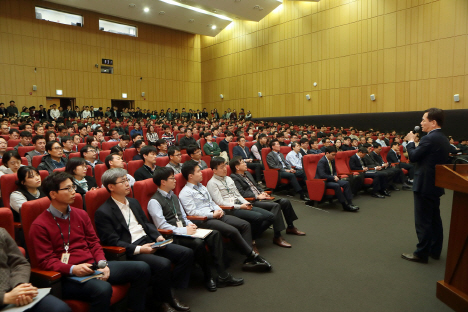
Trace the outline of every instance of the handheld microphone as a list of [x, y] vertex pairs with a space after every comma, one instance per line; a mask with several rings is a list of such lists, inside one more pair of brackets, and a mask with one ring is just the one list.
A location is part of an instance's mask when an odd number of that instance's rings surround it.
[[414, 129], [414, 133], [418, 132], [420, 130], [420, 126], [415, 126]]
[[97, 263], [95, 262], [93, 263], [91, 268], [92, 270], [103, 269], [106, 267], [107, 267], [107, 261], [105, 260], [101, 260]]

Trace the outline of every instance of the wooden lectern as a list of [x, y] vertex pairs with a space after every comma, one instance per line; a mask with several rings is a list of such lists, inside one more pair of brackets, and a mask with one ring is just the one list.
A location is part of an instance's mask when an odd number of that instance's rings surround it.
[[452, 165], [440, 165], [436, 166], [436, 186], [446, 188], [454, 191], [453, 198], [452, 212], [447, 255], [445, 276], [443, 281], [437, 281], [436, 297], [446, 304], [455, 311], [468, 311], [468, 165], [462, 165], [458, 164], [455, 172]]

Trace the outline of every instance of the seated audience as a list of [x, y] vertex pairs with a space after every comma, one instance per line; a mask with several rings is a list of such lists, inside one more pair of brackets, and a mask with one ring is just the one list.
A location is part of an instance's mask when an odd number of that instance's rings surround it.
[[318, 148], [318, 143], [317, 139], [311, 139], [309, 142], [311, 148], [310, 148], [308, 153], [311, 154], [320, 154], [322, 153], [321, 149]]
[[196, 145], [192, 145], [187, 148], [187, 153], [191, 158], [191, 160], [196, 161], [199, 166], [201, 170], [207, 169], [209, 167], [208, 166], [205, 161], [201, 159], [202, 157], [202, 153], [200, 148]]
[[[106, 156], [105, 160], [105, 164], [107, 168], [107, 169], [111, 169], [118, 168], [124, 169], [124, 162], [122, 158], [122, 156], [117, 153], [112, 153], [112, 150], [110, 155]], [[135, 180], [131, 175], [127, 173], [127, 178], [131, 187], [133, 187]]]
[[156, 165], [157, 151], [155, 147], [153, 146], [146, 146], [141, 149], [140, 154], [144, 161], [144, 163], [142, 167], [141, 167], [137, 170], [136, 171], [134, 175], [135, 181], [145, 180], [146, 179], [153, 178], [153, 176], [154, 172], [157, 167]]
[[360, 147], [357, 153], [350, 157], [349, 161], [349, 165], [351, 170], [356, 170], [363, 171], [366, 178], [373, 178], [372, 191], [372, 196], [378, 198], [382, 199], [390, 195], [386, 189], [388, 184], [386, 175], [378, 171], [372, 170], [368, 173], [369, 169], [364, 163], [363, 158], [368, 155], [368, 151], [366, 147]]
[[196, 141], [193, 137], [192, 130], [191, 128], [186, 128], [184, 133], [186, 134], [181, 138], [180, 137], [179, 145], [180, 149], [186, 149], [191, 145], [196, 145]]
[[217, 156], [221, 157], [227, 161], [229, 160], [228, 154], [225, 152], [221, 151], [221, 150], [217, 143], [213, 141], [213, 137], [211, 133], [210, 132], [206, 132], [204, 133], [206, 141], [206, 142], [203, 147], [205, 154], [214, 157], [212, 156]]
[[31, 166], [23, 166], [18, 169], [17, 173], [18, 179], [16, 183], [18, 187], [16, 191], [12, 192], [10, 195], [10, 206], [14, 213], [15, 221], [20, 221], [20, 211], [23, 203], [27, 201], [38, 199], [47, 196], [42, 192], [41, 185], [41, 177], [38, 170]]
[[138, 135], [143, 136], [143, 131], [140, 127], [140, 125], [137, 121], [134, 126], [134, 130], [133, 128], [130, 132], [130, 136], [134, 137], [132, 136], [135, 134], [140, 134]]
[[[120, 168], [106, 170], [102, 177], [103, 186], [110, 192], [110, 198], [95, 212], [95, 222], [98, 235], [103, 244], [122, 247], [126, 249], [127, 258], [134, 261], [147, 263], [151, 270], [151, 282], [153, 298], [161, 302], [163, 311], [175, 311], [169, 308], [171, 307], [177, 311], [190, 311], [189, 307], [181, 303], [175, 296], [171, 288], [186, 288], [189, 282], [193, 259], [193, 253], [191, 249], [175, 244], [170, 244], [160, 248], [153, 248], [154, 242], [161, 242], [165, 240], [154, 225], [148, 220], [139, 203], [136, 199], [127, 196], [132, 191], [127, 176], [127, 171]], [[122, 220], [124, 220], [127, 227], [122, 227]]]
[[109, 131], [110, 136], [110, 140], [109, 138], [108, 142], [119, 142], [120, 140], [120, 136], [117, 130], [115, 128]]
[[374, 142], [373, 146], [373, 150], [370, 154], [370, 155], [376, 164], [380, 166], [382, 170], [390, 172], [394, 174], [393, 182], [400, 183], [402, 184], [402, 189], [405, 190], [412, 190], [411, 186], [410, 186], [405, 183], [406, 179], [406, 178], [402, 170], [398, 167], [394, 167], [388, 162], [384, 162], [383, 159], [380, 154], [382, 150], [382, 146], [378, 143]]
[[171, 130], [170, 126], [166, 125], [164, 125], [163, 128], [164, 132], [161, 138], [165, 140], [167, 144], [167, 146], [171, 146], [175, 144], [175, 139], [171, 131]]
[[69, 154], [74, 153], [72, 152], [77, 152], [77, 147], [73, 142], [73, 138], [70, 136], [65, 136], [63, 137], [61, 142], [63, 147], [63, 151], [64, 155], [68, 158]]
[[242, 158], [246, 163], [249, 169], [251, 169], [255, 171], [255, 179], [259, 185], [260, 183], [261, 185], [263, 178], [263, 172], [264, 168], [262, 163], [256, 161], [256, 160], [246, 145], [246, 140], [243, 136], [239, 136], [241, 137], [238, 137], [238, 145], [233, 147], [233, 157], [238, 156], [242, 157]]
[[137, 154], [131, 159], [134, 160], [143, 160], [143, 159], [140, 154], [141, 149], [145, 146], [146, 146], [145, 142], [143, 140], [139, 140], [135, 142], [133, 146], [136, 150]]
[[0, 159], [4, 158], [3, 157], [3, 156], [7, 150], [8, 146], [8, 144], [6, 140], [2, 137], [0, 137]]
[[80, 151], [80, 155], [86, 162], [86, 164], [90, 165], [93, 169], [93, 177], [94, 175], [94, 168], [96, 164], [103, 164], [103, 162], [102, 161], [98, 159], [97, 154], [96, 148], [90, 145], [85, 145]]
[[253, 250], [250, 224], [248, 222], [231, 215], [225, 215], [224, 211], [213, 201], [206, 187], [201, 184], [203, 177], [201, 170], [196, 161], [186, 161], [182, 167], [182, 174], [187, 181], [187, 183], [179, 194], [179, 199], [188, 215], [207, 217], [208, 219], [203, 222], [193, 221], [198, 227], [217, 230], [224, 236], [229, 238], [238, 248], [242, 254], [247, 256], [243, 266], [244, 270], [271, 271], [271, 265]]
[[334, 161], [337, 151], [334, 146], [330, 146], [326, 148], [325, 157], [324, 155], [320, 160], [317, 165], [316, 174], [315, 179], [326, 179], [325, 184], [325, 188], [333, 189], [338, 200], [342, 204], [344, 211], [357, 212], [360, 208], [352, 203], [352, 196], [350, 184], [348, 181], [341, 180], [337, 175]]
[[60, 142], [54, 141], [48, 141], [45, 148], [48, 155], [43, 156], [41, 162], [38, 167], [38, 170], [48, 170], [49, 174], [53, 172], [53, 170], [66, 167], [68, 160], [64, 155], [63, 148]]
[[233, 138], [233, 136], [232, 132], [227, 132], [225, 133], [225, 137], [224, 139], [220, 141], [219, 146], [221, 150], [221, 151], [226, 152], [229, 156], [229, 143], [232, 142]]
[[301, 148], [300, 151], [301, 155], [304, 156], [312, 153], [309, 150], [309, 140], [306, 138], [301, 138], [299, 142]]
[[31, 166], [33, 157], [36, 156], [44, 155], [46, 154], [45, 149], [46, 142], [44, 137], [40, 135], [35, 135], [32, 140], [33, 146], [35, 146], [35, 149], [31, 151], [26, 153], [25, 156], [27, 158], [29, 166]]
[[164, 157], [168, 156], [167, 151], [169, 145], [168, 145], [166, 140], [162, 139], [160, 139], [156, 142], [157, 156], [158, 157]]
[[[195, 261], [202, 268], [204, 275], [204, 283], [206, 288], [210, 291], [216, 291], [217, 287], [234, 286], [242, 285], [244, 282], [242, 278], [233, 278], [225, 269], [223, 255], [224, 249], [220, 233], [214, 229], [209, 235], [203, 239], [187, 236], [192, 235], [196, 232], [197, 226], [187, 219], [185, 212], [179, 200], [173, 191], [176, 185], [174, 175], [174, 171], [170, 168], [165, 167], [156, 169], [153, 179], [153, 181], [159, 188], [148, 203], [148, 211], [155, 225], [161, 229], [168, 229], [174, 232], [174, 243], [193, 249]], [[210, 254], [217, 273], [217, 284], [212, 276]], [[208, 248], [205, 248], [205, 243]]]
[[9, 132], [9, 140], [16, 140], [20, 139], [20, 134], [18, 130], [16, 129], [10, 129]]
[[84, 195], [89, 191], [96, 189], [98, 187], [95, 178], [87, 175], [88, 166], [84, 158], [75, 157], [68, 160], [65, 171], [66, 172], [73, 176], [72, 182], [77, 186], [76, 192], [82, 195]]
[[181, 163], [182, 155], [179, 147], [175, 146], [171, 146], [168, 150], [169, 163], [165, 166], [172, 168], [175, 174], [181, 173], [182, 164]]
[[20, 134], [20, 142], [13, 148], [17, 151], [19, 147], [26, 146], [32, 146], [31, 142], [32, 140], [32, 136], [31, 132], [27, 131], [22, 131]]
[[[109, 311], [112, 294], [112, 284], [131, 284], [127, 293], [127, 309], [135, 311], [143, 311], [145, 308], [146, 290], [150, 282], [151, 272], [149, 265], [143, 262], [125, 261], [106, 261], [104, 253], [87, 212], [70, 206], [74, 202], [76, 185], [72, 182], [73, 177], [65, 172], [54, 172], [43, 181], [43, 191], [51, 201], [50, 207], [37, 217], [31, 226], [30, 235], [32, 242], [32, 247], [37, 259], [39, 269], [43, 270], [60, 272], [63, 276], [75, 276], [82, 277], [94, 274], [93, 264], [103, 260], [107, 264], [105, 268], [97, 270], [104, 274], [101, 278], [91, 279], [85, 283], [78, 283], [67, 278], [62, 278], [62, 298], [84, 301], [90, 304], [90, 312]], [[71, 230], [70, 235], [66, 229]]]
[[159, 138], [158, 134], [155, 130], [154, 125], [148, 123], [147, 128], [146, 138], [150, 146], [151, 145], [155, 145], [157, 141]]
[[258, 136], [257, 142], [251, 147], [251, 152], [255, 158], [256, 159], [260, 161], [262, 160], [261, 151], [263, 148], [267, 148], [269, 147], [267, 142], [268, 140], [268, 138], [266, 134], [261, 133]]

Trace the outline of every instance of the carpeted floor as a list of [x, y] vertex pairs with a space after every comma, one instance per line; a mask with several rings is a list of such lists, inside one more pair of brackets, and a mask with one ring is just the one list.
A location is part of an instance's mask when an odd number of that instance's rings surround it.
[[244, 258], [234, 251], [228, 251], [233, 260], [229, 270], [234, 276], [245, 278], [245, 285], [220, 289], [212, 294], [201, 285], [201, 274], [195, 270], [189, 289], [177, 291], [181, 301], [187, 303], [193, 311], [227, 311], [326, 311], [411, 311], [440, 312], [452, 311], [435, 297], [436, 281], [443, 280], [452, 200], [452, 192], [448, 191], [441, 201], [441, 210], [445, 234], [444, 247], [441, 260], [437, 261], [430, 259], [429, 264], [412, 263], [401, 259], [400, 253], [413, 251], [417, 240], [414, 227], [413, 206], [413, 193], [408, 191], [393, 192], [390, 198], [376, 199], [362, 193], [353, 200], [362, 209], [357, 213], [344, 212], [338, 202], [320, 204], [318, 209], [307, 206], [296, 198], [286, 197], [292, 200], [299, 219], [295, 224], [301, 230], [308, 234], [304, 237], [284, 235], [286, 240], [294, 246], [290, 249], [284, 249], [272, 244], [272, 230], [267, 230], [261, 239], [257, 240], [260, 252], [273, 266], [273, 271], [269, 273], [249, 273], [241, 271], [241, 264]]

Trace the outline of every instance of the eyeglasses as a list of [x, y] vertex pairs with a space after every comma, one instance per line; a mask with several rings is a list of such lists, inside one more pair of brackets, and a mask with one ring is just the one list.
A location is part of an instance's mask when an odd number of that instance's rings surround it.
[[175, 180], [175, 177], [169, 177], [168, 180]]
[[172, 155], [175, 157], [179, 157], [183, 154], [176, 154]]
[[65, 190], [66, 190], [70, 193], [72, 193], [76, 191], [77, 187], [74, 183], [73, 185], [71, 185], [66, 188], [59, 189], [58, 191]]
[[63, 147], [59, 146], [58, 147], [54, 147], [51, 149], [55, 150], [59, 151], [57, 150], [63, 150]]
[[113, 183], [114, 184], [120, 184], [121, 183], [125, 184], [129, 182], [129, 179], [128, 178], [124, 178], [122, 181]]

